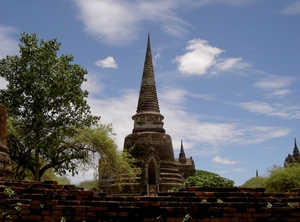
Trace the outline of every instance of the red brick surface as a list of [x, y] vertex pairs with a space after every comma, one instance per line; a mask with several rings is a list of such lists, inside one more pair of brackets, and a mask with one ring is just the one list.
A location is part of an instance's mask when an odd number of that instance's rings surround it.
[[[7, 222], [27, 221], [56, 222], [66, 221], [67, 222], [102, 222], [118, 221], [122, 222], [141, 221], [182, 222], [184, 218], [188, 213], [191, 217], [188, 222], [265, 222], [263, 221], [276, 222], [286, 221], [289, 222], [300, 221], [300, 210], [299, 206], [300, 200], [299, 193], [272, 194], [263, 192], [259, 189], [241, 189], [243, 188], [227, 189], [223, 188], [217, 189], [200, 189], [193, 191], [181, 190], [176, 193], [159, 193], [157, 197], [149, 197], [145, 196], [139, 197], [111, 197], [92, 191], [88, 191], [82, 190], [72, 185], [57, 185], [56, 183], [16, 182], [10, 182], [0, 181], [0, 220]], [[10, 198], [5, 190], [8, 187], [15, 191], [15, 195]], [[272, 204], [272, 208], [268, 208], [268, 203]], [[217, 203], [220, 198], [223, 202]], [[294, 207], [288, 207], [291, 203]], [[208, 202], [201, 202], [205, 199]]]

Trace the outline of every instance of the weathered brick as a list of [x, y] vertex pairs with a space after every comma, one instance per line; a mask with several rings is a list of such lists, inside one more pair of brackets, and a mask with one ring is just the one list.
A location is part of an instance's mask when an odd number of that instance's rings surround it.
[[43, 216], [39, 215], [22, 215], [22, 220], [33, 221], [39, 221], [43, 220]]

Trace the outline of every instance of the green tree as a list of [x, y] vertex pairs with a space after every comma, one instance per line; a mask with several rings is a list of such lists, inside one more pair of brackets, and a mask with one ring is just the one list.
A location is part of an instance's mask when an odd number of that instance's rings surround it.
[[82, 129], [76, 138], [77, 141], [82, 143], [94, 149], [96, 155], [90, 155], [90, 162], [94, 166], [95, 174], [95, 180], [101, 183], [102, 179], [107, 176], [113, 178], [116, 184], [120, 184], [124, 176], [129, 180], [131, 180], [136, 177], [136, 174], [140, 173], [140, 169], [135, 167], [135, 159], [127, 152], [123, 152], [119, 150], [115, 141], [112, 125], [111, 124], [105, 125], [100, 125], [88, 128]]
[[263, 177], [259, 176], [257, 177], [253, 177], [248, 180], [242, 185], [241, 186], [241, 187], [250, 188], [265, 188], [266, 186], [266, 182], [268, 178], [267, 177]]
[[233, 187], [234, 185], [234, 181], [228, 179], [220, 176], [218, 174], [212, 173], [207, 171], [197, 170], [194, 176], [191, 176], [186, 179], [183, 185], [183, 187], [195, 186], [198, 187]]
[[273, 168], [267, 170], [269, 174], [266, 183], [266, 190], [270, 192], [287, 192], [292, 189], [295, 188], [300, 188], [300, 164], [298, 163], [293, 163], [295, 164], [290, 164], [286, 167], [277, 166], [273, 166]]
[[[7, 88], [0, 91], [0, 103], [6, 107], [11, 123], [13, 129], [9, 143], [9, 148], [18, 145], [18, 149], [13, 156], [14, 160], [18, 161], [23, 164], [25, 162], [25, 167], [31, 171], [36, 181], [39, 181], [44, 172], [51, 168], [57, 173], [64, 174], [67, 170], [73, 174], [77, 172], [79, 163], [84, 164], [89, 162], [87, 147], [79, 143], [74, 143], [74, 139], [78, 134], [81, 129], [88, 128], [99, 121], [99, 117], [91, 115], [90, 108], [85, 100], [88, 96], [88, 92], [81, 89], [82, 82], [86, 81], [85, 76], [88, 72], [77, 64], [72, 64], [73, 59], [73, 55], [57, 55], [60, 45], [55, 38], [48, 41], [43, 40], [39, 41], [35, 34], [26, 34], [22, 33], [20, 40], [20, 55], [12, 56], [8, 56], [4, 59], [0, 60], [0, 76], [4, 78], [8, 83]], [[19, 151], [23, 159], [17, 157]]]

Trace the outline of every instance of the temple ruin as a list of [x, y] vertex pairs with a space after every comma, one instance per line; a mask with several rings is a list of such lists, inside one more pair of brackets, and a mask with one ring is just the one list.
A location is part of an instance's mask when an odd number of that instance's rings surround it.
[[[126, 137], [124, 143], [124, 151], [129, 151], [136, 160], [136, 166], [141, 169], [140, 175], [138, 175], [133, 183], [129, 183], [124, 179], [123, 187], [127, 185], [134, 187], [134, 193], [142, 195], [147, 194], [151, 191], [157, 193], [162, 191], [166, 191], [174, 187], [178, 187], [182, 185], [185, 179], [189, 176], [194, 175], [195, 171], [195, 165], [192, 157], [186, 158], [182, 141], [178, 160], [174, 157], [174, 153], [171, 136], [167, 134], [163, 126], [164, 125], [163, 121], [164, 117], [160, 112], [156, 88], [155, 79], [152, 56], [150, 42], [150, 37], [148, 34], [148, 39], [142, 78], [136, 113], [132, 118], [134, 122], [133, 132]], [[108, 186], [107, 179], [104, 183], [106, 188], [117, 186], [113, 184]]]

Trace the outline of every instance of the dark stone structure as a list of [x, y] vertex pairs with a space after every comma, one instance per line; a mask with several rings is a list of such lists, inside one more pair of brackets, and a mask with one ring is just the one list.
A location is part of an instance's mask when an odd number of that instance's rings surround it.
[[195, 168], [194, 159], [193, 161], [192, 157], [188, 158], [186, 158], [185, 152], [183, 147], [183, 143], [181, 140], [181, 147], [180, 149], [179, 158], [177, 158], [176, 157], [175, 162], [180, 172], [184, 179], [186, 179], [190, 176], [193, 176], [195, 173]]
[[288, 164], [295, 163], [300, 163], [300, 157], [299, 150], [297, 146], [296, 137], [294, 140], [294, 144], [293, 155], [289, 154], [288, 155], [285, 160], [284, 162], [284, 166], [285, 168]]
[[0, 106], [0, 180], [11, 180], [13, 175], [12, 171], [11, 160], [8, 154], [8, 150], [6, 141], [7, 121], [6, 111], [4, 107], [2, 106]]
[[[172, 188], [181, 186], [187, 176], [194, 175], [195, 171], [194, 161], [190, 158], [186, 159], [182, 143], [179, 159], [175, 159], [172, 142], [170, 135], [166, 134], [163, 121], [164, 117], [160, 112], [156, 88], [150, 41], [150, 35], [148, 39], [142, 78], [138, 102], [136, 114], [132, 118], [134, 122], [134, 127], [131, 134], [127, 135], [124, 141], [124, 151], [129, 151], [136, 160], [136, 167], [141, 168], [141, 173], [136, 177], [135, 181], [129, 181], [125, 176], [122, 185], [124, 193], [132, 192], [138, 195], [150, 194], [150, 191], [156, 193], [168, 190]], [[113, 180], [107, 175], [102, 175], [102, 183], [100, 186], [110, 193], [118, 193], [117, 189], [112, 189], [118, 186], [112, 183]], [[107, 183], [111, 183], [110, 187]]]
[[34, 222], [56, 222], [60, 221], [75, 222], [114, 222], [118, 221], [127, 222], [177, 222], [181, 221], [196, 222], [291, 222], [300, 221], [300, 200], [299, 191], [291, 191], [287, 193], [272, 193], [264, 192], [264, 188], [200, 188], [192, 190], [184, 189], [174, 193], [166, 192], [160, 192], [157, 196], [153, 197], [144, 196], [134, 197], [123, 196], [115, 197], [104, 196], [98, 192], [83, 190], [79, 189], [73, 185], [60, 185], [54, 182], [43, 182], [45, 183], [22, 181], [24, 182], [16, 182], [0, 181], [0, 221], [11, 222], [19, 222], [23, 221]]

